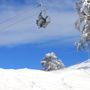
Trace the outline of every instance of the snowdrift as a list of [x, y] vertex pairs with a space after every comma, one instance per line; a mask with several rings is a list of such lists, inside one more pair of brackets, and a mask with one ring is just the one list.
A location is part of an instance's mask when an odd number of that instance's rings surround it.
[[24, 69], [12, 70], [14, 69], [0, 69], [0, 90], [90, 90], [90, 60], [89, 60], [87, 61], [86, 61], [82, 63], [72, 66], [68, 68], [64, 68], [66, 69], [56, 71], [48, 72], [38, 70]]

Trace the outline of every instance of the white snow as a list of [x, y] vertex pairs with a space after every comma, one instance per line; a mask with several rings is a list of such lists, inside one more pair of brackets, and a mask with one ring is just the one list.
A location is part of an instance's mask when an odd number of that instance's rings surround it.
[[90, 60], [86, 61], [82, 63], [66, 68], [62, 70], [47, 72], [38, 70], [24, 69], [12, 70], [14, 69], [0, 69], [0, 90], [90, 90]]

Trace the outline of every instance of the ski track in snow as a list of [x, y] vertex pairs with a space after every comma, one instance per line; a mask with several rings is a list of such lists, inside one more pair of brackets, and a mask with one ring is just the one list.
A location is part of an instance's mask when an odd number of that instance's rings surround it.
[[66, 68], [62, 70], [60, 70], [48, 72], [38, 70], [24, 69], [12, 70], [14, 69], [0, 69], [0, 90], [90, 90], [90, 60], [89, 60], [87, 61], [86, 61], [82, 63]]

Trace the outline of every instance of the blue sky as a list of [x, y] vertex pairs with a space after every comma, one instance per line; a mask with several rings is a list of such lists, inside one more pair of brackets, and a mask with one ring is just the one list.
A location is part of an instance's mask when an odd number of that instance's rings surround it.
[[[89, 56], [85, 50], [80, 51], [82, 52], [77, 52], [76, 47], [74, 44], [75, 41], [79, 40], [80, 36], [79, 32], [76, 29], [75, 31], [74, 23], [78, 16], [75, 10], [75, 5], [73, 1], [71, 0], [50, 0], [42, 1], [45, 3], [43, 8], [35, 8], [38, 2], [40, 2], [43, 0], [0, 0], [0, 23], [3, 23], [1, 24], [0, 25], [0, 68], [9, 68], [11, 69], [16, 68], [14, 69], [22, 68], [41, 69], [40, 62], [46, 53], [52, 52], [56, 52], [55, 53], [59, 59], [61, 59], [65, 65], [66, 66], [70, 66], [83, 61], [87, 60], [89, 57]], [[45, 8], [46, 6], [47, 10], [48, 8], [47, 15], [49, 15], [51, 19], [51, 23], [49, 24], [47, 28], [43, 29], [38, 29], [38, 27], [36, 25], [35, 21], [41, 9]], [[17, 16], [13, 18], [9, 20], [6, 19], [13, 17], [13, 16]], [[24, 13], [22, 12], [25, 11]]]

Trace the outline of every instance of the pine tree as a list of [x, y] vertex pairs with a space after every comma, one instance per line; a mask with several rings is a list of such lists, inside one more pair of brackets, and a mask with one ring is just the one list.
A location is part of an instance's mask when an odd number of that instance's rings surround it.
[[48, 71], [57, 70], [65, 68], [64, 67], [64, 65], [61, 60], [58, 60], [56, 55], [52, 52], [51, 53], [47, 53], [44, 58], [41, 62], [41, 63], [43, 70]]

